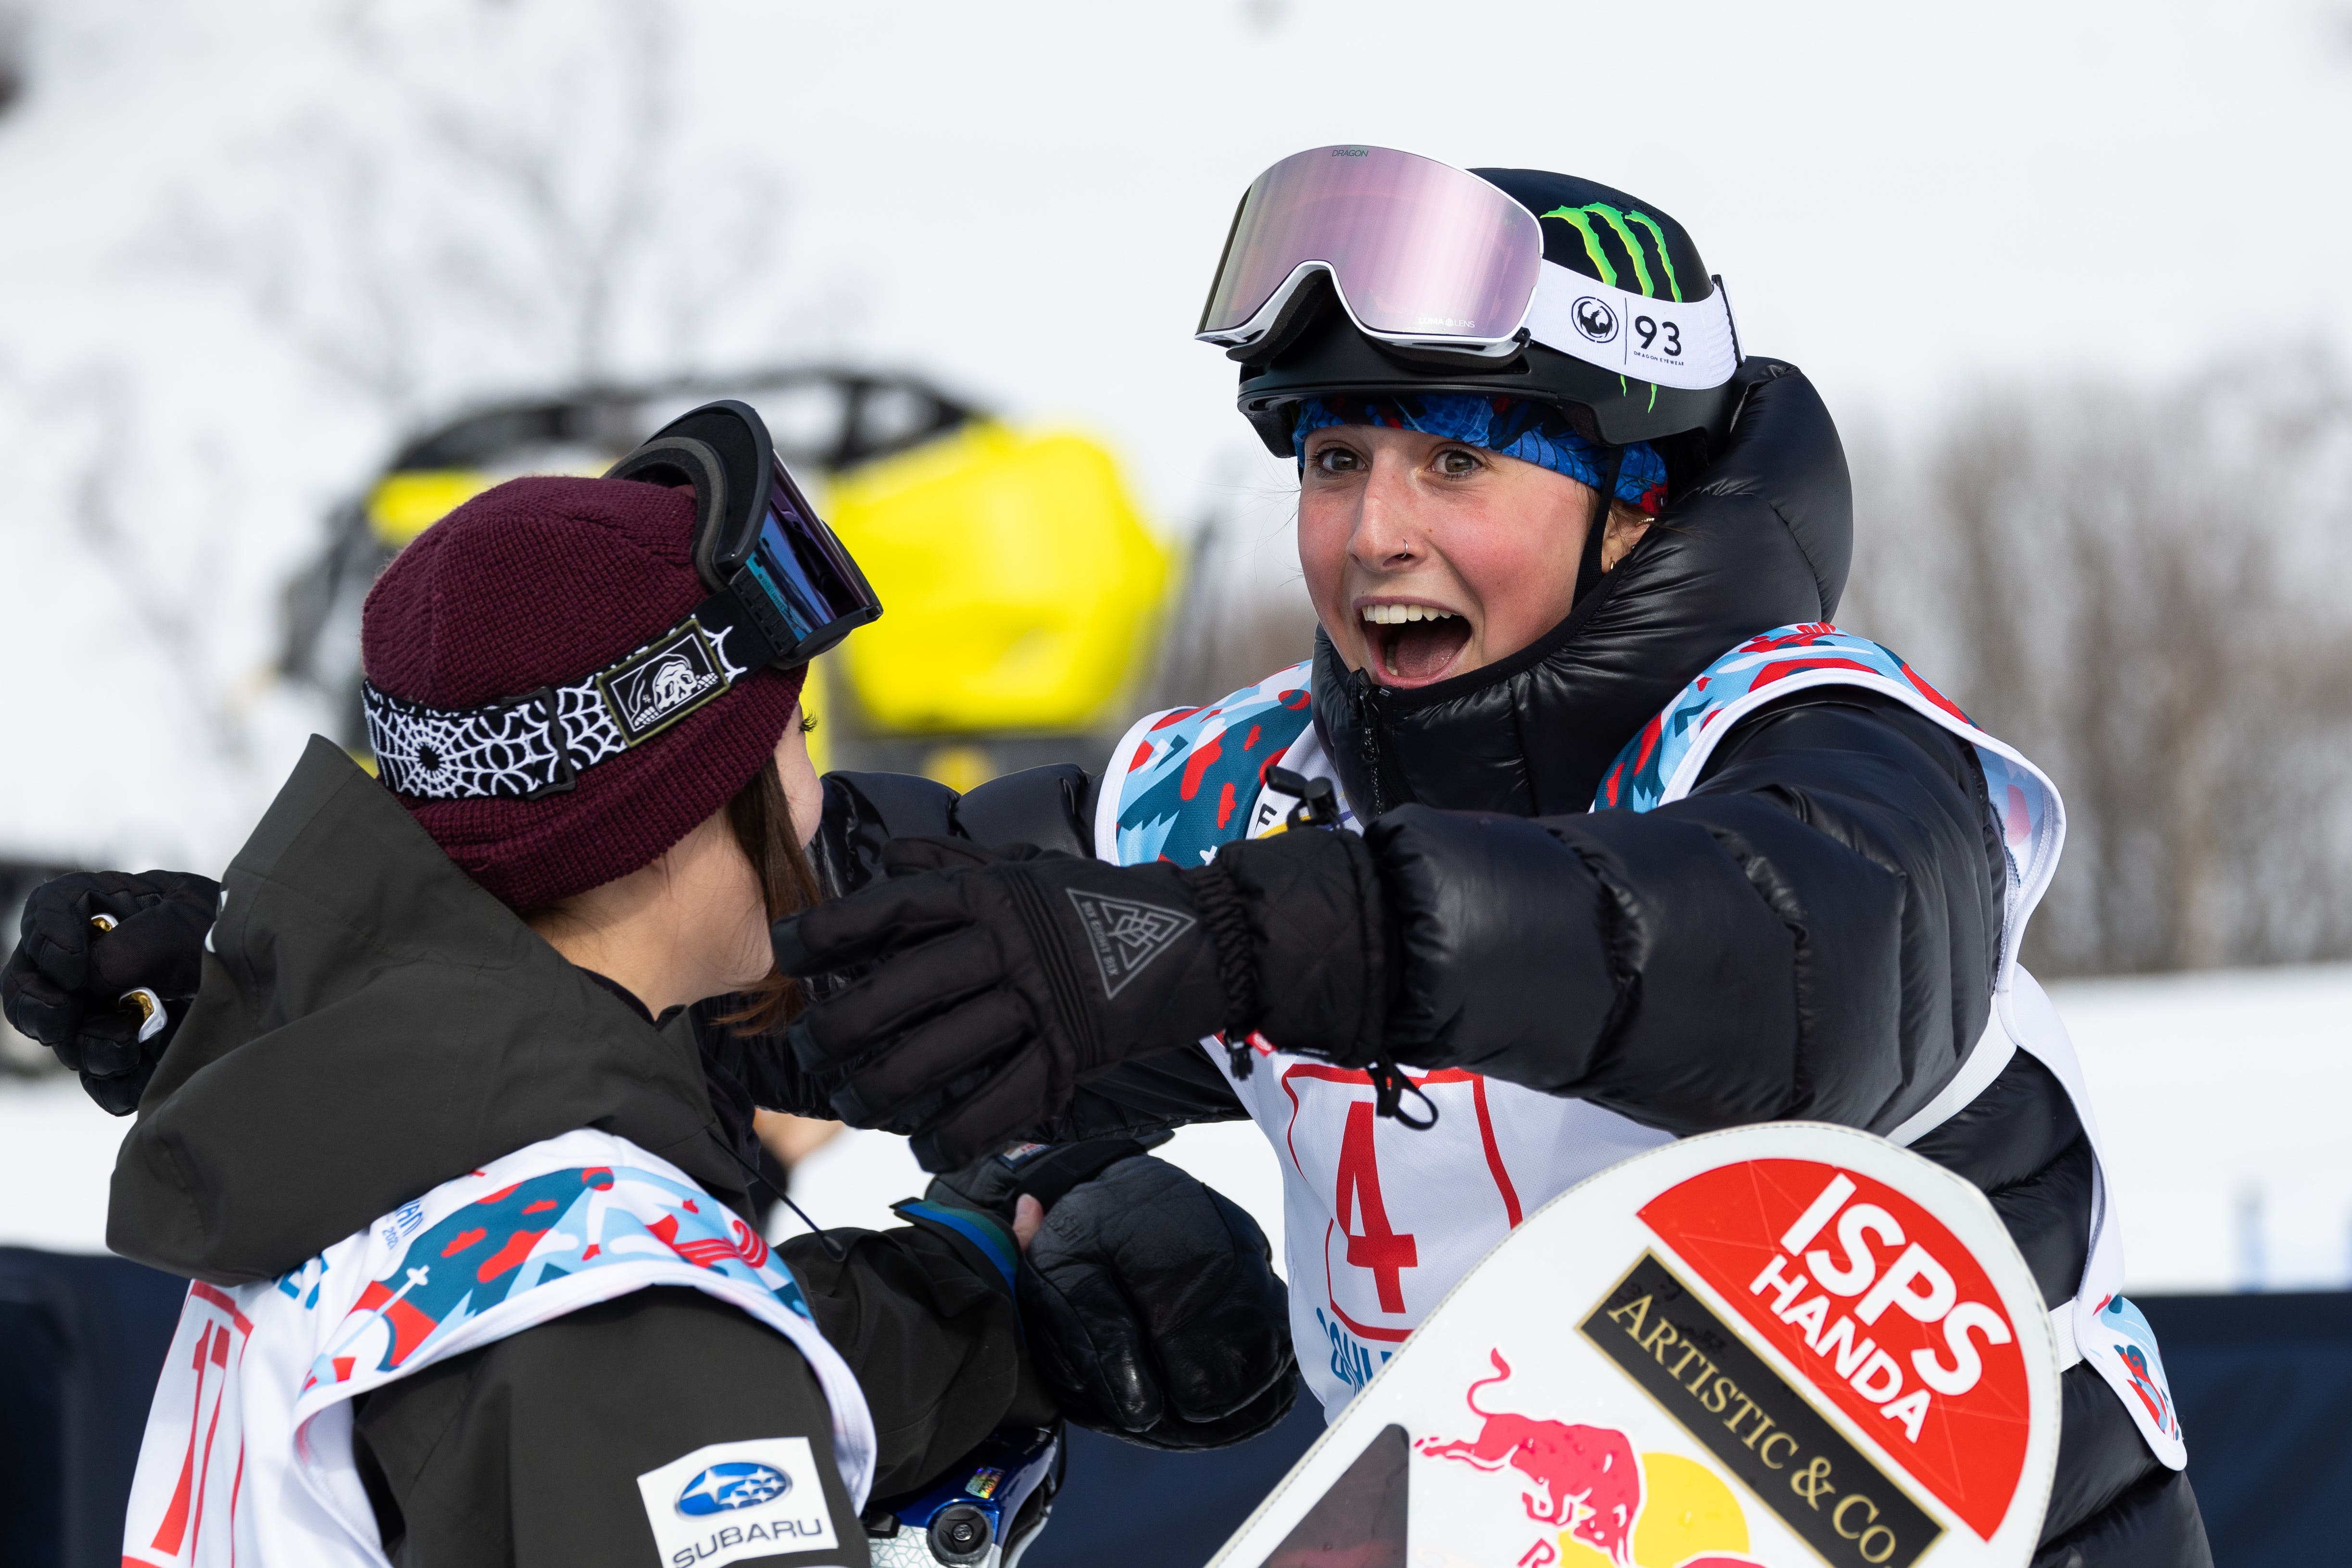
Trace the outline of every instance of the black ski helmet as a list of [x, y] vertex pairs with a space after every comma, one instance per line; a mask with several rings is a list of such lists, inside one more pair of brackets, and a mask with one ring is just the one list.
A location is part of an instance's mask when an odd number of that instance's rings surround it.
[[[1271, 331], [1256, 342], [1227, 352], [1241, 363], [1238, 407], [1276, 456], [1291, 457], [1297, 404], [1312, 396], [1459, 392], [1541, 401], [1559, 406], [1591, 437], [1608, 445], [1663, 442], [1671, 465], [1681, 469], [1723, 438], [1737, 404], [1732, 373], [1712, 388], [1673, 388], [1632, 378], [1540, 343], [1523, 341], [1517, 353], [1501, 360], [1427, 349], [1403, 350], [1355, 330], [1326, 276], [1306, 278]], [[1674, 218], [1624, 193], [1588, 180], [1543, 171], [1484, 168], [1468, 171], [1504, 191], [1538, 217], [1544, 241], [1544, 260], [1629, 293], [1663, 300], [1695, 302], [1713, 298], [1722, 285], [1707, 272], [1687, 232]]]

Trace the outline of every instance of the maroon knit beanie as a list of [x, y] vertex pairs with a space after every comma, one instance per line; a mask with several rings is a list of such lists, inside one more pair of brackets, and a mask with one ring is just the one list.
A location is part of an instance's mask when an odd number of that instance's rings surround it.
[[[644, 644], [687, 615], [709, 594], [691, 559], [695, 505], [690, 492], [628, 480], [530, 476], [498, 486], [457, 508], [402, 551], [373, 586], [362, 608], [362, 651], [366, 679], [389, 695], [440, 708], [461, 709], [547, 686], [572, 685]], [[575, 789], [535, 800], [400, 799], [453, 861], [509, 906], [526, 912], [618, 878], [656, 860], [742, 788], [774, 751], [800, 694], [805, 671], [762, 670], [640, 746], [580, 770]]]

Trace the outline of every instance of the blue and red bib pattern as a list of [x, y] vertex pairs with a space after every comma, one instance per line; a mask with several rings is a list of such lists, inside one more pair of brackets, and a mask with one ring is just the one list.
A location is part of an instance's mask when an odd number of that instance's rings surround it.
[[[389, 1245], [404, 1246], [396, 1272], [369, 1281], [313, 1365], [302, 1388], [342, 1383], [360, 1371], [395, 1372], [437, 1336], [545, 1284], [587, 1271], [654, 1260], [688, 1264], [768, 1294], [803, 1321], [811, 1315], [798, 1283], [751, 1226], [700, 1190], [645, 1169], [598, 1166], [552, 1170], [479, 1197], [420, 1233], [400, 1238], [404, 1225], [422, 1221], [414, 1203], [379, 1223]], [[300, 1301], [307, 1291], [315, 1300], [322, 1260], [315, 1260], [277, 1281], [278, 1291]]]
[[1884, 647], [1824, 622], [1789, 625], [1751, 638], [1717, 659], [1622, 748], [1596, 794], [1591, 809], [1649, 810], [1661, 802], [1681, 760], [1699, 738], [1736, 702], [1749, 694], [1805, 674], [1835, 671], [1878, 676], [1901, 682], [1949, 716], [1973, 727], [1966, 714], [1920, 677], [1898, 656]]
[[122, 1562], [148, 1568], [385, 1568], [388, 1562], [350, 1438], [350, 1401], [438, 1362], [489, 1345], [585, 1307], [654, 1287], [688, 1288], [728, 1303], [791, 1341], [814, 1374], [830, 1412], [835, 1458], [854, 1506], [862, 1507], [873, 1478], [877, 1443], [857, 1377], [814, 1324], [799, 1285], [754, 1229], [667, 1162], [611, 1134], [576, 1128], [437, 1186], [277, 1279], [226, 1288], [192, 1282], [151, 1408], [125, 1515]]
[[1303, 662], [1204, 708], [1173, 710], [1144, 720], [1124, 738], [1105, 792], [1117, 800], [1116, 857], [1122, 865], [1167, 861], [1188, 866], [1207, 863], [1219, 845], [1242, 837], [1267, 768], [1276, 763], [1311, 723], [1310, 662]]
[[1690, 789], [1715, 740], [1740, 717], [1783, 695], [1822, 685], [1845, 685], [1877, 690], [1906, 701], [1969, 739], [1982, 767], [2011, 863], [2011, 897], [2024, 896], [2011, 911], [2009, 956], [2054, 862], [2062, 834], [2063, 810], [2047, 780], [2010, 747], [1978, 728], [1966, 714], [1890, 650], [1824, 622], [1787, 625], [1749, 639], [1718, 657], [1622, 747], [1596, 793], [1591, 809], [1646, 811]]

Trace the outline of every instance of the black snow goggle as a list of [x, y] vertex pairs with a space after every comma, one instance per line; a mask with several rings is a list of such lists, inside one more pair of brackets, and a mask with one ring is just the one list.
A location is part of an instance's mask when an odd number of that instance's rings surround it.
[[431, 799], [535, 799], [572, 789], [581, 769], [626, 751], [709, 704], [761, 668], [798, 668], [880, 615], [883, 607], [852, 556], [818, 516], [774, 451], [768, 429], [751, 406], [730, 399], [703, 405], [671, 422], [604, 476], [691, 488], [698, 502], [693, 559], [709, 595], [687, 616], [630, 653], [564, 687], [546, 687], [465, 710], [432, 709], [362, 685], [368, 729], [383, 780], [398, 792]]

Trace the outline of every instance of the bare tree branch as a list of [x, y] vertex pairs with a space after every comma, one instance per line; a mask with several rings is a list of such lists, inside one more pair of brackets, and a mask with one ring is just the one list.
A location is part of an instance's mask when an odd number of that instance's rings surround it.
[[400, 14], [362, 2], [346, 7], [333, 31], [358, 91], [291, 124], [250, 160], [261, 186], [243, 212], [182, 205], [163, 227], [167, 259], [226, 282], [324, 376], [403, 425], [450, 402], [515, 386], [610, 382], [625, 368], [658, 375], [693, 368], [707, 322], [743, 312], [746, 295], [778, 296], [782, 179], [762, 163], [698, 160], [691, 186], [676, 179], [684, 132], [676, 53], [681, 16], [669, 0], [604, 0], [586, 26], [578, 0], [515, 0], [463, 13], [464, 36], [407, 34]]
[[2352, 752], [2352, 611], [2322, 585], [2346, 581], [2352, 487], [2352, 389], [2324, 358], [2220, 368], [2158, 394], [2102, 388], [1987, 390], [1914, 460], [1879, 449], [1859, 465], [1870, 479], [1850, 622], [1893, 642], [1954, 653], [1948, 690], [2053, 772], [2069, 804], [2068, 856], [2029, 938], [2028, 962], [2053, 973], [2129, 971], [2310, 959], [2352, 954], [2352, 788], [2340, 759]]

